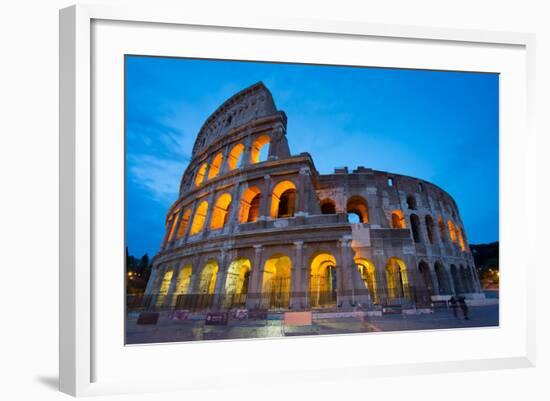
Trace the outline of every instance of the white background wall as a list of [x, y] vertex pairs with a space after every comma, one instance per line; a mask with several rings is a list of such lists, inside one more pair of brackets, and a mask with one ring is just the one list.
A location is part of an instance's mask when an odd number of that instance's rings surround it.
[[[59, 399], [67, 397], [57, 392], [58, 255], [58, 10], [74, 2], [59, 0], [13, 0], [0, 6], [0, 189], [0, 296], [2, 300], [0, 314], [0, 393], [3, 399]], [[537, 33], [537, 128], [539, 135], [539, 185], [548, 185], [548, 158], [545, 154], [549, 144], [549, 133], [550, 13], [545, 8], [545, 1], [464, 0], [456, 1], [418, 0], [376, 1], [366, 0], [354, 2], [345, 0], [327, 2], [279, 0], [271, 2], [234, 0], [213, 6], [211, 1], [190, 1], [189, 10], [199, 7], [222, 13], [246, 12], [250, 7], [273, 15], [336, 19], [358, 19], [371, 22], [529, 32]], [[296, 386], [274, 383], [271, 388], [221, 393], [212, 391], [194, 395], [200, 399], [226, 398], [243, 400], [261, 397], [265, 399], [295, 399], [299, 396], [309, 399], [429, 399], [462, 400], [472, 397], [476, 399], [549, 399], [547, 381], [550, 376], [548, 290], [550, 278], [544, 244], [544, 228], [549, 226], [549, 213], [539, 201], [541, 217], [538, 235], [541, 263], [537, 271], [538, 297], [537, 316], [538, 366], [533, 369], [375, 379], [366, 381], [364, 394], [354, 394], [346, 390], [346, 382]], [[183, 398], [181, 393], [121, 397], [134, 400], [170, 399]], [[128, 4], [136, 1], [112, 0], [95, 3]], [[546, 199], [549, 191], [541, 187], [537, 199]], [[174, 3], [185, 3], [155, 0], [154, 4], [159, 7]]]

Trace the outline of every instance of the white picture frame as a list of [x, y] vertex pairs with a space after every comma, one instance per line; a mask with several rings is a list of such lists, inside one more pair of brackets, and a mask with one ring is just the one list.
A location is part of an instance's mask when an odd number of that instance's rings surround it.
[[[535, 230], [525, 230], [523, 239], [513, 232], [517, 219], [536, 215], [535, 206], [527, 207], [529, 197], [533, 198], [536, 172], [534, 163], [535, 135], [532, 125], [534, 93], [534, 35], [520, 33], [492, 32], [407, 26], [378, 25], [354, 21], [323, 21], [248, 15], [242, 16], [187, 15], [184, 9], [169, 10], [157, 8], [120, 8], [78, 5], [61, 10], [60, 15], [60, 390], [73, 396], [173, 389], [196, 389], [205, 388], [210, 371], [200, 364], [186, 374], [186, 381], [160, 375], [145, 381], [129, 377], [102, 374], [100, 366], [96, 361], [108, 335], [98, 333], [98, 327], [104, 327], [101, 306], [95, 305], [94, 292], [100, 287], [110, 294], [109, 285], [94, 273], [94, 264], [99, 256], [94, 249], [94, 234], [98, 230], [95, 174], [99, 167], [97, 153], [105, 150], [94, 141], [92, 126], [97, 123], [92, 80], [98, 64], [94, 57], [102, 41], [93, 42], [94, 24], [104, 21], [110, 24], [141, 24], [158, 27], [158, 35], [166, 35], [161, 28], [178, 27], [203, 27], [209, 29], [229, 29], [247, 36], [257, 32], [325, 38], [337, 37], [347, 39], [375, 38], [390, 42], [402, 40], [446, 46], [511, 48], [510, 57], [517, 58], [518, 66], [527, 75], [513, 81], [520, 95], [520, 110], [503, 106], [507, 116], [514, 118], [510, 126], [503, 124], [507, 134], [501, 145], [501, 223], [506, 219], [511, 223], [501, 224], [501, 268], [506, 276], [506, 268], [519, 258], [513, 247], [504, 247], [512, 243], [519, 247], [533, 247], [529, 238]], [[333, 360], [330, 366], [310, 366], [297, 364], [294, 370], [269, 370], [261, 365], [255, 367], [260, 382], [262, 373], [269, 373], [288, 380], [308, 380], [373, 377], [391, 374], [410, 374], [535, 366], [534, 308], [526, 307], [534, 303], [534, 282], [531, 274], [534, 269], [532, 256], [525, 257], [522, 274], [508, 269], [510, 280], [503, 278], [502, 290], [514, 295], [514, 305], [504, 297], [501, 303], [502, 313], [512, 310], [520, 330], [509, 337], [505, 336], [509, 326], [503, 324], [499, 329], [461, 332], [465, 336], [498, 342], [499, 332], [513, 351], [499, 351], [498, 344], [486, 354], [478, 350], [463, 358], [419, 360], [413, 355], [395, 362], [369, 364], [363, 361]], [[183, 345], [189, 355], [195, 355], [195, 351], [208, 352], [203, 344], [195, 344], [143, 347], [149, 358], [161, 357], [167, 352], [177, 352]], [[238, 343], [235, 347], [246, 348], [249, 356], [272, 347], [274, 353], [280, 352], [280, 342], [253, 340]], [[296, 343], [305, 351], [318, 339], [284, 339], [286, 348]], [[455, 338], [448, 332], [422, 333], [420, 341], [435, 341], [441, 337]], [[216, 342], [209, 345], [217, 352], [230, 352], [231, 342]], [[341, 346], [341, 336], [320, 339], [329, 346]], [[220, 386], [236, 385], [234, 378], [230, 375], [215, 382]], [[380, 334], [373, 338], [398, 335], [416, 341], [415, 333]], [[511, 180], [523, 183], [521, 194], [517, 193], [506, 183]], [[349, 344], [366, 337], [346, 337]], [[123, 303], [113, 290], [111, 301]], [[115, 28], [119, 30], [134, 29], [126, 25]], [[510, 210], [522, 208], [516, 217]]]

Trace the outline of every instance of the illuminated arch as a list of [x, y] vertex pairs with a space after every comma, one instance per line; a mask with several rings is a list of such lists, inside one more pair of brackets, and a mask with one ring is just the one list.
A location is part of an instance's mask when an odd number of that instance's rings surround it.
[[206, 217], [208, 210], [208, 202], [205, 200], [200, 203], [195, 212], [191, 229], [191, 235], [199, 234], [203, 229]]
[[336, 269], [336, 261], [333, 255], [329, 253], [323, 252], [315, 255], [312, 259], [310, 265], [310, 302], [312, 307], [325, 306], [336, 302], [337, 277], [335, 267]]
[[212, 179], [218, 175], [221, 169], [223, 160], [223, 156], [221, 152], [220, 152], [216, 154], [211, 163], [208, 175], [208, 179]]
[[161, 307], [164, 303], [166, 299], [169, 289], [170, 285], [173, 275], [174, 271], [173, 267], [169, 267], [167, 271], [164, 273], [162, 281], [159, 290], [156, 305], [157, 307]]
[[251, 150], [250, 158], [250, 162], [253, 164], [263, 161], [267, 160], [267, 152], [265, 152], [265, 157], [261, 157], [263, 150], [268, 150], [269, 145], [270, 141], [270, 137], [267, 135], [262, 135], [256, 139], [253, 143]]
[[218, 270], [218, 264], [216, 260], [210, 259], [204, 266], [201, 272], [200, 278], [199, 289], [199, 293], [202, 294], [212, 295], [215, 291], [216, 282]]
[[355, 258], [354, 261], [358, 269], [362, 279], [365, 285], [368, 290], [370, 296], [373, 303], [378, 303], [378, 299], [376, 277], [376, 270], [373, 262], [367, 259], [363, 258]]
[[248, 291], [248, 287], [251, 269], [251, 264], [249, 259], [245, 258], [238, 258], [229, 265], [225, 286], [225, 291], [226, 295], [241, 296], [247, 295]]
[[207, 167], [207, 163], [205, 161], [200, 167], [196, 175], [195, 182], [195, 186], [199, 186], [204, 180]]
[[239, 143], [233, 147], [228, 156], [228, 160], [227, 161], [229, 170], [233, 170], [239, 167], [240, 166], [243, 153], [244, 149], [244, 145]]
[[456, 228], [456, 234], [458, 241], [459, 244], [462, 251], [463, 253], [466, 249], [462, 233], [462, 231], [457, 225]]
[[292, 264], [290, 258], [283, 254], [276, 254], [272, 256], [265, 262], [262, 277], [262, 303], [264, 307], [279, 308], [287, 308], [290, 302], [290, 285]]
[[447, 223], [448, 227], [449, 235], [452, 243], [456, 243], [457, 240], [456, 235], [456, 229], [454, 223], [450, 220], [449, 219]]
[[174, 239], [174, 235], [175, 229], [177, 225], [179, 218], [179, 210], [178, 208], [170, 217], [169, 222], [170, 226], [170, 230], [168, 238], [168, 241], [170, 241]]
[[189, 222], [191, 211], [188, 207], [184, 213], [178, 229], [177, 236], [177, 238], [181, 238], [185, 233]]
[[192, 266], [190, 264], [183, 266], [180, 270], [176, 285], [175, 293], [178, 295], [184, 295], [189, 293], [192, 273]]
[[239, 213], [239, 223], [244, 223], [253, 222], [257, 221], [259, 215], [259, 211], [261, 200], [261, 191], [258, 187], [254, 186], [246, 189], [243, 193], [240, 204]]
[[360, 196], [354, 195], [349, 198], [347, 202], [347, 214], [356, 214], [359, 218], [360, 223], [369, 223], [369, 218], [368, 203], [364, 198]]
[[404, 213], [400, 210], [393, 210], [391, 216], [391, 220], [392, 228], [397, 229], [402, 229], [406, 228], [405, 218]]
[[333, 200], [326, 198], [328, 199], [323, 199], [320, 204], [321, 206], [321, 213], [324, 214], [336, 214], [336, 208], [335, 204]]
[[270, 216], [273, 218], [281, 218], [294, 216], [296, 200], [296, 186], [292, 181], [286, 180], [278, 183], [273, 189], [271, 199], [271, 209]]
[[232, 198], [229, 193], [224, 193], [218, 197], [213, 210], [211, 219], [210, 228], [214, 230], [223, 228], [227, 222], [229, 215], [229, 210], [231, 203]]
[[409, 298], [408, 279], [406, 263], [401, 259], [394, 257], [388, 259], [385, 270], [386, 274], [386, 280], [388, 295], [388, 301], [398, 298]]

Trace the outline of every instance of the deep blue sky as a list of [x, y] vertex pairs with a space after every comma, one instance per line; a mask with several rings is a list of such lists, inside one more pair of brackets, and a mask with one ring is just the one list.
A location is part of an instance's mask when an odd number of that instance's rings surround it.
[[288, 139], [293, 155], [305, 151], [310, 152], [320, 173], [331, 173], [336, 166], [365, 167], [409, 175], [430, 181], [450, 193], [456, 200], [471, 244], [498, 241], [498, 75], [488, 74], [281, 64], [127, 56], [126, 61], [126, 137], [127, 160], [126, 179], [127, 242], [130, 254], [138, 256], [147, 253], [152, 257], [158, 249], [163, 236], [165, 215], [169, 207], [177, 198], [180, 179], [188, 163], [195, 138], [205, 119], [224, 101], [238, 91], [258, 81], [263, 81], [271, 91], [278, 109], [285, 111], [288, 117]]

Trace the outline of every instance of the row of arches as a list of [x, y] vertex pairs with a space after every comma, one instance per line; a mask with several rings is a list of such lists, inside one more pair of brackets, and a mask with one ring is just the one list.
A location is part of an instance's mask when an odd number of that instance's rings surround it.
[[[437, 226], [441, 242], [445, 241], [447, 238], [450, 239], [451, 243], [456, 244], [460, 247], [462, 251], [466, 250], [463, 232], [464, 231], [449, 219], [446, 226], [441, 215], [438, 219]], [[431, 215], [425, 215], [423, 219], [428, 243], [433, 244], [437, 244], [436, 231], [436, 226], [434, 220]], [[412, 232], [413, 240], [417, 243], [423, 242], [421, 233], [422, 225], [419, 216], [413, 213], [409, 216], [411, 232]], [[396, 210], [391, 212], [391, 228], [400, 229], [406, 228], [406, 221], [404, 213], [400, 210]]]
[[[348, 215], [348, 220], [353, 223], [369, 223], [369, 208], [366, 199], [361, 196], [357, 195], [353, 195], [348, 198], [346, 205], [346, 211]], [[321, 214], [336, 214], [336, 204], [332, 199], [326, 198], [320, 201]]]
[[[180, 209], [176, 210], [170, 217], [168, 221], [169, 232], [167, 242], [184, 237], [190, 220], [191, 226], [188, 234], [192, 236], [203, 231], [207, 221], [209, 208], [209, 204], [207, 200], [202, 200], [198, 205], [196, 209], [192, 220], [191, 219], [191, 208], [187, 206], [182, 215]], [[294, 216], [296, 210], [297, 198], [297, 189], [295, 184], [289, 180], [283, 180], [275, 185], [271, 193], [271, 197], [270, 218], [285, 218]], [[256, 186], [250, 186], [243, 193], [240, 201], [237, 219], [240, 224], [254, 222], [259, 218], [262, 196], [262, 191]], [[211, 230], [219, 230], [226, 226], [229, 219], [232, 202], [232, 196], [227, 192], [218, 196], [214, 203], [209, 225]]]
[[[216, 153], [210, 162], [206, 161], [201, 164], [196, 173], [194, 181], [195, 188], [199, 186], [206, 181], [214, 178], [221, 174], [224, 169], [224, 161], [226, 162], [226, 171], [232, 171], [243, 165], [243, 158], [245, 154], [245, 147], [243, 143], [238, 143], [231, 148], [225, 159], [222, 151]], [[256, 137], [252, 144], [250, 150], [248, 163], [253, 164], [267, 160], [270, 140], [270, 136], [266, 134]]]
[[[215, 295], [217, 287], [223, 295], [223, 305], [230, 308], [236, 296], [242, 304], [253, 287], [251, 283], [251, 263], [248, 258], [238, 257], [229, 264], [226, 274], [220, 274], [218, 262], [214, 259], [208, 260], [194, 277], [192, 265], [185, 265], [179, 269], [178, 278], [174, 278], [175, 268], [169, 267], [161, 276], [161, 281], [158, 290], [157, 306], [164, 305], [168, 294], [178, 296], [192, 293], [200, 295]], [[382, 271], [378, 272], [373, 262], [365, 258], [357, 257], [354, 261], [358, 273], [373, 303], [390, 303], [397, 299], [411, 299], [410, 272], [404, 260], [397, 257], [391, 257], [387, 259]], [[283, 253], [276, 253], [264, 261], [260, 273], [259, 286], [254, 290], [260, 293], [260, 306], [268, 308], [287, 308], [290, 303], [293, 264], [291, 258]], [[342, 270], [332, 252], [317, 252], [311, 258], [309, 264], [309, 279], [307, 295], [310, 307], [324, 307], [336, 304], [341, 287]], [[418, 263], [418, 272], [430, 295], [476, 292], [474, 273], [469, 266], [451, 264], [448, 271], [440, 261], [435, 262], [433, 274], [428, 263], [423, 260]], [[224, 280], [218, 287], [217, 280]]]

